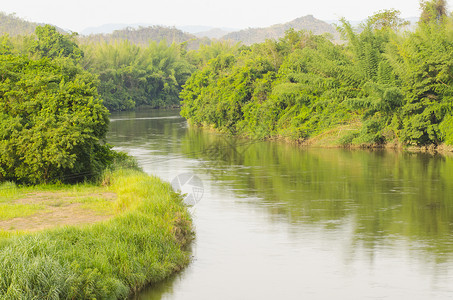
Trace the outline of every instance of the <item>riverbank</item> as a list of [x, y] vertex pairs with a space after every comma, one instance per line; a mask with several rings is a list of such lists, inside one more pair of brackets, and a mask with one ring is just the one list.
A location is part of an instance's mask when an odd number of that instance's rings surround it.
[[[333, 148], [356, 149], [373, 149], [377, 150], [382, 149], [397, 151], [418, 152], [445, 155], [453, 155], [453, 146], [444, 144], [436, 145], [431, 144], [423, 146], [406, 145], [393, 141], [380, 144], [366, 143], [355, 144], [348, 141], [348, 138], [351, 134], [360, 130], [361, 123], [354, 122], [356, 123], [347, 124], [335, 127], [320, 133], [320, 134], [304, 139], [293, 139], [283, 136], [274, 136], [263, 139], [264, 140], [289, 144], [294, 144], [301, 147], [322, 148]], [[217, 129], [211, 125], [197, 125], [189, 120], [188, 121], [189, 126], [217, 134], [229, 134], [225, 132]], [[235, 137], [246, 139], [251, 139], [251, 137], [243, 134], [239, 135]]]
[[[54, 224], [56, 227], [35, 231], [32, 227], [18, 231], [13, 227], [0, 229], [0, 298], [21, 299], [89, 299], [124, 299], [148, 285], [162, 280], [186, 266], [189, 261], [189, 254], [185, 249], [192, 238], [191, 219], [179, 195], [174, 192], [169, 184], [138, 171], [122, 171], [113, 172], [104, 182], [105, 186], [84, 186], [68, 191], [68, 187], [50, 187], [47, 192], [48, 202], [43, 200], [43, 192], [18, 188], [12, 185], [2, 187], [2, 206], [12, 212], [21, 212], [25, 206], [33, 206], [27, 213], [4, 215], [2, 221], [10, 221], [16, 218], [29, 218], [36, 214], [42, 214], [42, 220], [52, 208], [70, 207], [92, 212], [93, 216], [99, 217], [94, 224]], [[52, 197], [52, 193], [58, 193], [60, 200]], [[73, 216], [68, 216], [67, 220], [73, 220]]]
[[359, 133], [360, 127], [355, 123], [335, 127], [316, 136], [303, 140], [292, 141], [285, 139], [284, 140], [297, 143], [302, 146], [325, 148], [336, 148], [359, 149], [381, 149], [414, 152], [419, 152], [446, 155], [453, 155], [453, 146], [444, 144], [435, 145], [431, 144], [422, 146], [408, 145], [402, 144], [395, 140], [377, 144], [378, 143], [353, 143], [348, 140], [352, 133]]

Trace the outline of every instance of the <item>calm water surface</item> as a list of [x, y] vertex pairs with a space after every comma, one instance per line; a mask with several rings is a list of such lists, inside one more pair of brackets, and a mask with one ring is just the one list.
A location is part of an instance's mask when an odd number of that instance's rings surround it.
[[184, 271], [165, 282], [143, 292], [137, 299], [405, 299], [453, 299], [453, 158], [446, 157], [385, 151], [350, 151], [338, 149], [305, 149], [280, 143], [246, 141], [189, 128], [177, 111], [143, 111], [131, 113], [113, 114], [109, 142], [117, 148], [135, 156], [145, 171], [170, 182], [181, 173], [193, 173], [202, 180], [204, 192], [200, 202], [191, 209], [197, 236], [192, 246], [193, 261]]

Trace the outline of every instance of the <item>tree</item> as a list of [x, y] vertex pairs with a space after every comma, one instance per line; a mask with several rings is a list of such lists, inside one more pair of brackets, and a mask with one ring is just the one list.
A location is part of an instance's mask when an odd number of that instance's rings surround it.
[[95, 76], [85, 71], [68, 58], [51, 59], [46, 57], [36, 60], [32, 60], [23, 56], [0, 55], [0, 69], [2, 75], [0, 79], [0, 180], [10, 180], [25, 183], [34, 183], [60, 181], [79, 181], [92, 178], [101, 172], [114, 156], [104, 141], [108, 127], [108, 113], [97, 93]]
[[403, 19], [398, 16], [402, 13], [400, 11], [393, 9], [388, 10], [382, 10], [376, 13], [372, 16], [368, 18], [368, 22], [373, 28], [378, 30], [387, 29], [391, 29], [396, 32], [402, 27], [406, 26], [410, 24], [410, 22]]
[[420, 7], [422, 11], [420, 18], [420, 22], [425, 23], [427, 23], [433, 21], [439, 22], [441, 19], [447, 15], [446, 1], [444, 0], [429, 0], [431, 1], [422, 0], [420, 3]]
[[70, 36], [59, 33], [56, 28], [50, 25], [46, 25], [42, 26], [38, 26], [35, 31], [37, 39], [31, 50], [35, 53], [40, 57], [47, 57], [51, 58], [62, 57], [68, 57], [72, 59], [79, 59], [83, 57], [83, 53], [78, 46], [74, 40], [73, 40], [76, 34], [70, 35]]

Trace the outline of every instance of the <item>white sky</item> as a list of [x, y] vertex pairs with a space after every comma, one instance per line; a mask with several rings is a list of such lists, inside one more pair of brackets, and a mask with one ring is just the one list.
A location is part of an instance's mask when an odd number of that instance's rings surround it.
[[208, 0], [120, 0], [11, 0], [0, 0], [0, 10], [9, 13], [15, 13], [20, 17], [29, 21], [49, 23], [67, 29], [78, 32], [86, 28], [111, 23], [123, 23], [127, 24], [140, 23], [158, 24], [170, 26], [193, 25], [202, 25], [218, 27], [244, 28], [251, 27], [262, 27], [285, 22], [310, 14], [321, 20], [336, 20], [342, 17], [352, 21], [364, 19], [379, 10], [394, 8], [402, 11], [402, 17], [414, 17], [419, 15], [419, 0], [413, 0], [312, 0], [228, 0], [224, 1]]

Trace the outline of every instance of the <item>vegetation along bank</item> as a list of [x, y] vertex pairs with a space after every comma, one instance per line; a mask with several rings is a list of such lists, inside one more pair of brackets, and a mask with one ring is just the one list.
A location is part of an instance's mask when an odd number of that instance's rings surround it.
[[[63, 208], [67, 205], [62, 202], [61, 191], [76, 191], [71, 194], [74, 202], [79, 201], [103, 215], [108, 215], [110, 219], [92, 224], [72, 226], [60, 226], [35, 232], [0, 230], [0, 299], [125, 299], [131, 294], [150, 284], [157, 282], [180, 270], [189, 263], [189, 254], [184, 249], [192, 238], [191, 219], [179, 195], [174, 193], [170, 185], [139, 171], [129, 170], [115, 171], [108, 175], [109, 186], [41, 186], [30, 188], [21, 188], [4, 184], [0, 186], [1, 206], [0, 225], [9, 218], [3, 214], [7, 211], [14, 212], [16, 206], [25, 206], [24, 202], [18, 203], [19, 199], [33, 199], [39, 191], [45, 190], [46, 199], [39, 204], [49, 204], [53, 193], [60, 192], [57, 205]], [[88, 190], [91, 195], [109, 192], [113, 199], [97, 199], [93, 196], [74, 201], [74, 196], [84, 194]], [[39, 207], [32, 207], [38, 210], [31, 213], [39, 213]], [[76, 213], [71, 218], [82, 217]]]
[[338, 27], [346, 43], [334, 44], [325, 36], [316, 36], [309, 33], [289, 30], [284, 38], [246, 47], [236, 47], [222, 53], [194, 73], [186, 83], [181, 94], [183, 101], [181, 114], [193, 124], [213, 128], [223, 132], [255, 138], [277, 138], [306, 143], [352, 146], [381, 146], [390, 144], [404, 146], [452, 145], [453, 141], [453, 16], [447, 13], [444, 1], [423, 1], [421, 5], [422, 13], [419, 23], [409, 31], [406, 22], [399, 17], [399, 12], [394, 10], [382, 11], [368, 18], [361, 26], [360, 30], [355, 29], [344, 19]]
[[191, 219], [180, 197], [168, 184], [142, 173], [125, 154], [115, 152], [105, 140], [109, 124], [108, 112], [98, 92], [99, 83], [98, 76], [82, 68], [84, 53], [71, 36], [66, 36], [47, 25], [36, 28], [36, 38], [23, 37], [15, 39], [3, 36], [0, 43], [0, 289], [0, 299], [123, 299], [145, 286], [159, 281], [180, 270], [189, 263], [189, 253], [185, 249], [192, 237]]

